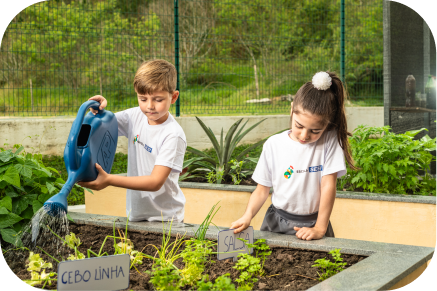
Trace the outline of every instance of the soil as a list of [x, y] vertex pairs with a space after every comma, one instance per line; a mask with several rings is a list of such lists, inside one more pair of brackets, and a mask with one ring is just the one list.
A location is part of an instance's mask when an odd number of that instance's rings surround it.
[[[325, 258], [333, 260], [329, 253], [323, 252], [271, 246], [272, 253], [267, 259], [264, 267], [267, 274], [254, 284], [254, 289], [265, 290], [275, 289], [280, 290], [305, 290], [319, 283], [318, 279], [317, 268], [311, 267], [316, 259]], [[85, 254], [90, 247], [95, 253], [99, 250], [106, 236], [113, 234], [113, 229], [99, 226], [75, 224], [71, 223], [68, 229], [79, 237], [82, 243], [78, 250]], [[162, 234], [147, 232], [129, 231], [128, 236], [134, 244], [134, 249], [150, 255], [154, 257], [156, 251], [151, 245], [161, 246]], [[138, 271], [133, 268], [130, 272], [130, 284], [128, 290], [152, 290], [153, 288], [149, 281], [150, 276], [144, 272], [151, 269], [153, 260], [144, 258], [143, 264], [137, 266]], [[209, 275], [210, 280], [213, 281], [222, 274], [229, 273], [231, 278], [237, 287], [235, 280], [239, 277], [239, 271], [232, 268], [234, 264], [232, 259], [217, 261], [216, 255], [211, 257], [211, 263], [207, 263], [205, 273]], [[30, 279], [30, 273], [26, 269], [25, 261], [28, 257], [28, 252], [20, 251], [12, 251], [4, 256], [12, 271], [22, 280]], [[347, 263], [346, 268], [351, 266], [366, 258], [365, 256], [342, 254], [343, 261]], [[46, 246], [44, 250], [59, 259], [59, 253], [64, 253], [63, 257], [66, 258], [65, 250], [58, 250], [54, 247]], [[108, 239], [102, 251], [114, 254], [112, 239]], [[57, 272], [57, 263], [41, 252], [38, 252], [45, 261], [53, 263], [53, 271]], [[183, 268], [183, 262], [179, 260], [174, 264], [179, 268]], [[46, 285], [45, 289], [56, 289], [56, 282], [50, 286]], [[190, 290], [190, 285], [183, 289]], [[41, 288], [42, 284], [34, 286]]]

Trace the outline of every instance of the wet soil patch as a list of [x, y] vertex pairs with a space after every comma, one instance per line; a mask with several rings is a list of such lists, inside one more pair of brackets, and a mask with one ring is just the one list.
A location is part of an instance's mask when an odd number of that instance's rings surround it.
[[[254, 286], [254, 290], [305, 290], [319, 283], [317, 272], [317, 268], [311, 267], [315, 260], [325, 257], [333, 261], [332, 257], [326, 252], [313, 251], [271, 246], [273, 252], [266, 261], [265, 266], [266, 273]], [[98, 252], [106, 236], [113, 235], [113, 229], [99, 226], [75, 224], [71, 223], [69, 229], [79, 237], [82, 243], [78, 250], [85, 254], [90, 247], [94, 252]], [[153, 256], [157, 252], [151, 245], [161, 246], [162, 234], [150, 232], [128, 231], [128, 237], [134, 244], [134, 249]], [[153, 261], [144, 257], [143, 264], [131, 269], [130, 274], [130, 284], [128, 290], [153, 290], [152, 286], [149, 282], [150, 276], [144, 272], [151, 269]], [[210, 280], [213, 281], [222, 274], [230, 273], [231, 278], [237, 287], [235, 281], [239, 276], [239, 272], [231, 267], [235, 266], [232, 259], [217, 261], [216, 255], [211, 257], [211, 261], [206, 264], [206, 269], [204, 273], [209, 274]], [[25, 261], [30, 254], [25, 251], [12, 251], [4, 256], [11, 270], [22, 280], [30, 279], [30, 273], [26, 269]], [[342, 254], [343, 258], [347, 268], [366, 258], [365, 256]], [[51, 248], [49, 244], [44, 250], [59, 260], [59, 254], [63, 252], [63, 258], [67, 257], [70, 250]], [[109, 238], [103, 248], [103, 252], [114, 254], [113, 240]], [[38, 252], [45, 261], [53, 264], [53, 271], [57, 272], [57, 263], [42, 252]], [[174, 264], [179, 268], [183, 268], [183, 262], [179, 260]], [[50, 286], [46, 285], [45, 289], [56, 289], [56, 282]], [[41, 288], [42, 284], [34, 286]], [[191, 287], [186, 286], [187, 291]]]

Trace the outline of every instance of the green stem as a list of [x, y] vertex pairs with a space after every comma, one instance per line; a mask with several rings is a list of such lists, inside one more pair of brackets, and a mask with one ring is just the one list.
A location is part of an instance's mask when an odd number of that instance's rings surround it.
[[60, 262], [56, 259], [41, 248], [42, 247], [37, 246], [37, 248], [38, 248], [47, 255], [59, 264]]

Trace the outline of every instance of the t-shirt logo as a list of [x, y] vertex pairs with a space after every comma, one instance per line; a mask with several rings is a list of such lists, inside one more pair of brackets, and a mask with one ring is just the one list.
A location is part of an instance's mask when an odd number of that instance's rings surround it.
[[284, 177], [287, 179], [289, 179], [293, 173], [294, 172], [293, 169], [294, 169], [290, 164], [290, 166], [284, 174]]
[[134, 145], [136, 141], [137, 143], [139, 136], [140, 135], [136, 135], [134, 138], [133, 143]]

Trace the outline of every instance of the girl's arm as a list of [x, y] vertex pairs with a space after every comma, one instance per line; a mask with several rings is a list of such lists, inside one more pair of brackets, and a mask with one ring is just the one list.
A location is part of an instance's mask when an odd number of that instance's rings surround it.
[[236, 221], [231, 223], [231, 229], [235, 229], [233, 233], [238, 233], [244, 230], [249, 226], [252, 219], [258, 212], [269, 196], [270, 188], [262, 185], [258, 183], [257, 187], [250, 197], [246, 210], [244, 214], [241, 218]]
[[301, 228], [297, 227], [293, 228], [297, 231], [296, 235], [299, 239], [308, 240], [317, 239], [321, 239], [325, 235], [328, 225], [330, 216], [333, 208], [336, 192], [336, 185], [337, 173], [333, 173], [322, 177], [321, 188], [321, 195], [318, 216], [315, 226], [312, 228], [305, 227]]

